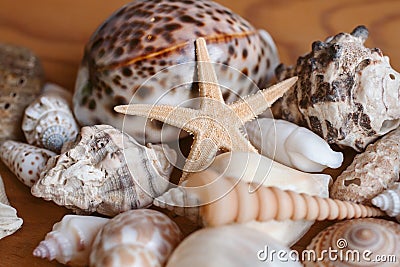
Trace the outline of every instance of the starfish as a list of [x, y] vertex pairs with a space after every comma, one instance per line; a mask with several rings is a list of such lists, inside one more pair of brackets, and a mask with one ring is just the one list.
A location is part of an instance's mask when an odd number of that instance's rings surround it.
[[142, 116], [151, 119], [155, 119], [184, 130], [194, 135], [194, 140], [190, 152], [183, 168], [183, 172], [180, 183], [186, 179], [188, 174], [192, 172], [198, 172], [208, 167], [212, 162], [218, 150], [251, 152], [258, 153], [257, 149], [253, 146], [243, 134], [241, 130], [245, 122], [250, 121], [266, 110], [292, 86], [297, 81], [297, 77], [290, 78], [268, 88], [229, 104], [224, 102], [215, 71], [210, 60], [206, 45], [205, 39], [200, 38], [196, 40], [197, 67], [199, 83], [200, 109], [194, 109], [175, 106], [161, 105], [138, 104], [115, 106], [114, 111], [124, 114]]

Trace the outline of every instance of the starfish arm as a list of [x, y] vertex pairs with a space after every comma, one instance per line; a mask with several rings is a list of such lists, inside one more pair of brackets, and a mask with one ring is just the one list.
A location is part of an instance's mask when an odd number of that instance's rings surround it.
[[221, 138], [220, 143], [221, 141], [221, 148], [231, 151], [239, 151], [244, 152], [259, 153], [258, 151], [245, 136], [239, 129], [238, 130], [229, 134], [229, 137], [225, 138]]
[[197, 111], [189, 108], [179, 107], [164, 105], [156, 105], [158, 106], [147, 104], [134, 104], [132, 105], [122, 105], [114, 107], [114, 110], [119, 113], [122, 113], [128, 115], [134, 115], [148, 118], [149, 119], [155, 119], [176, 127], [177, 127], [189, 132], [193, 132], [198, 129], [193, 129], [191, 122], [197, 115]]
[[203, 170], [207, 168], [212, 162], [218, 150], [218, 146], [212, 139], [204, 138], [200, 138], [199, 136], [195, 136], [195, 139], [192, 145], [190, 152], [183, 168], [183, 173], [181, 178], [180, 183], [184, 181], [190, 173], [194, 172], [198, 172]]
[[259, 115], [272, 105], [276, 100], [283, 96], [283, 94], [289, 90], [297, 81], [297, 77], [292, 77], [281, 82], [266, 89], [260, 91], [255, 94], [248, 96], [229, 105], [240, 118], [244, 122], [249, 121], [253, 119]]
[[[204, 109], [207, 104], [212, 102], [217, 101], [224, 103], [221, 91], [219, 86], [217, 77], [213, 66], [210, 60], [206, 45], [206, 42], [204, 38], [200, 38], [196, 40], [196, 47], [197, 65], [199, 88], [199, 95], [202, 99], [200, 105], [201, 109]], [[210, 98], [215, 101], [209, 101]]]

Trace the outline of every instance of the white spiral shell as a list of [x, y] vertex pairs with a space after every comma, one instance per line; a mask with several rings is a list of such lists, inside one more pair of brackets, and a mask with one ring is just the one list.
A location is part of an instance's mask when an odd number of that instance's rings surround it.
[[27, 142], [34, 145], [48, 149], [57, 153], [60, 153], [63, 144], [70, 141], [74, 141], [79, 131], [78, 125], [72, 113], [70, 105], [72, 96], [57, 85], [51, 84], [47, 84], [44, 89], [44, 93], [40, 96], [26, 108], [22, 124], [22, 129], [25, 135]]
[[300, 127], [293, 123], [282, 120], [275, 120], [271, 118], [262, 118], [246, 124], [246, 129], [248, 136], [250, 142], [259, 150], [261, 154], [287, 166], [306, 172], [319, 172], [326, 168], [336, 168], [340, 167], [343, 161], [343, 154], [332, 150], [326, 141], [310, 130], [304, 127]]
[[169, 217], [158, 211], [147, 209], [141, 209], [127, 211], [118, 215], [109, 221], [98, 233], [93, 244], [93, 248], [90, 255], [90, 266], [103, 267], [119, 266], [140, 267], [160, 267], [164, 265], [169, 256], [182, 238], [182, 234], [178, 226]]
[[382, 210], [386, 212], [389, 216], [394, 217], [400, 216], [400, 182], [399, 182], [392, 184], [389, 188], [371, 200], [372, 204], [378, 207]]
[[40, 242], [33, 252], [33, 256], [41, 258], [46, 258], [50, 261], [54, 259], [61, 263], [76, 266], [87, 266], [89, 263], [89, 256], [93, 241], [97, 233], [109, 220], [105, 218], [90, 216], [69, 215], [65, 215], [61, 221], [54, 224], [52, 231], [47, 234], [44, 240]]
[[277, 241], [266, 234], [240, 225], [230, 225], [219, 227], [202, 229], [192, 234], [183, 241], [175, 250], [168, 261], [166, 267], [201, 267], [205, 266], [210, 267], [241, 267], [245, 266], [258, 267], [266, 266], [273, 267], [281, 267], [285, 266], [298, 267], [302, 265], [289, 257], [286, 261], [273, 260], [272, 258], [266, 259], [270, 250], [281, 251], [289, 255], [290, 249], [284, 246]]
[[46, 149], [40, 148], [34, 146], [19, 142], [9, 140], [4, 142], [0, 146], [0, 158], [4, 163], [16, 176], [21, 182], [30, 187], [38, 180], [42, 171], [47, 163], [48, 159], [56, 155], [55, 153]]

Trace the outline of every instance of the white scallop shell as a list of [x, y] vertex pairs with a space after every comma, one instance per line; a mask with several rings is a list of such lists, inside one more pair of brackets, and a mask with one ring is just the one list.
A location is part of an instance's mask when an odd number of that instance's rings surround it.
[[30, 187], [39, 179], [41, 172], [44, 168], [49, 158], [57, 155], [53, 152], [48, 150], [23, 143], [9, 140], [4, 142], [0, 146], [0, 158], [5, 164], [16, 176], [21, 182]]
[[40, 96], [26, 108], [22, 124], [22, 129], [25, 135], [27, 142], [34, 145], [48, 149], [57, 153], [59, 153], [64, 143], [75, 140], [76, 137], [79, 131], [78, 125], [72, 113], [70, 104], [72, 96], [67, 92], [58, 86], [53, 84], [47, 84], [44, 89], [44, 93]]
[[17, 216], [17, 212], [16, 209], [11, 206], [6, 195], [6, 194], [2, 178], [0, 177], [0, 239], [12, 234], [16, 231], [22, 226], [23, 220]]
[[52, 231], [47, 234], [44, 240], [40, 242], [33, 252], [33, 256], [41, 258], [46, 258], [50, 261], [54, 259], [61, 263], [76, 266], [87, 266], [89, 263], [89, 256], [94, 239], [97, 233], [110, 219], [92, 216], [65, 215], [60, 222], [55, 223], [53, 226]]
[[[183, 241], [175, 250], [168, 261], [166, 267], [201, 267], [205, 266], [210, 267], [241, 267], [245, 266], [258, 267], [266, 266], [275, 267], [286, 266], [297, 267], [302, 265], [295, 260], [289, 258], [290, 249], [281, 244], [276, 240], [264, 233], [239, 225], [230, 225], [219, 227], [201, 229], [192, 234]], [[275, 260], [269, 256], [272, 250], [281, 251], [287, 254], [284, 261], [279, 261], [275, 256]]]
[[[328, 196], [328, 186], [331, 180], [330, 175], [304, 173], [275, 162], [268, 158], [255, 153], [235, 152], [229, 152], [217, 156], [214, 161], [207, 170], [196, 174], [197, 175], [209, 175], [211, 170], [221, 176], [233, 178], [239, 181], [250, 182], [265, 186], [275, 186], [285, 190], [290, 190], [302, 193], [324, 197]], [[251, 221], [245, 224], [248, 226], [262, 231], [268, 234], [275, 239], [280, 240], [286, 245], [291, 245], [301, 238], [314, 222], [305, 220], [295, 221], [290, 220], [282, 221], [271, 221], [267, 222], [261, 222]], [[195, 206], [199, 201], [195, 198], [191, 199], [190, 195], [183, 197], [183, 192], [178, 188], [170, 190], [154, 201], [154, 205], [166, 208], [171, 208], [165, 203], [174, 203], [173, 209], [175, 213], [196, 219], [198, 207], [192, 208], [187, 206]]]
[[396, 217], [400, 215], [400, 183], [398, 182], [393, 184], [389, 187], [389, 188], [371, 200], [372, 204], [378, 207], [392, 217]]
[[142, 267], [160, 267], [164, 265], [169, 256], [182, 239], [182, 234], [178, 226], [169, 217], [158, 211], [147, 209], [140, 209], [127, 211], [118, 215], [109, 221], [98, 233], [93, 244], [93, 248], [90, 254], [90, 266], [102, 267], [117, 266]]
[[248, 136], [250, 142], [259, 150], [261, 154], [287, 166], [306, 172], [319, 172], [326, 168], [336, 168], [340, 167], [343, 161], [343, 154], [332, 150], [326, 141], [310, 130], [304, 127], [300, 127], [293, 123], [282, 120], [275, 120], [271, 118], [262, 118], [246, 124], [246, 129]]

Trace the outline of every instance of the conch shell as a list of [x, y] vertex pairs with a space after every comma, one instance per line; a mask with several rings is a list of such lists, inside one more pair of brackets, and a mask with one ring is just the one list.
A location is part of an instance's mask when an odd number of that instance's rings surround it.
[[66, 264], [74, 266], [87, 266], [89, 263], [89, 257], [94, 239], [97, 233], [110, 219], [92, 216], [65, 215], [61, 221], [54, 224], [52, 231], [47, 234], [44, 240], [40, 242], [33, 252], [33, 256], [41, 258], [46, 258], [50, 261], [54, 259], [63, 264]]
[[[337, 223], [333, 225], [321, 232], [315, 237], [307, 248], [307, 251], [314, 253], [308, 253], [309, 258], [305, 257], [304, 260], [305, 267], [330, 267], [363, 266], [377, 266], [381, 267], [398, 266], [399, 260], [397, 257], [400, 255], [400, 225], [390, 221], [379, 219], [367, 218], [369, 219], [356, 219]], [[325, 253], [329, 250], [334, 253]]]
[[368, 36], [368, 30], [363, 26], [358, 26], [349, 34], [344, 32], [328, 38], [325, 42], [317, 41], [312, 44], [312, 52], [299, 58], [296, 66], [288, 67], [281, 65], [275, 70], [279, 81], [295, 76], [299, 77], [296, 85], [279, 101], [271, 107], [275, 116], [307, 127], [325, 139], [328, 143], [351, 147], [357, 151], [363, 151], [368, 144], [374, 141], [379, 137], [398, 127], [400, 123], [400, 74], [391, 67], [388, 59], [378, 48], [370, 49], [365, 47], [364, 43]]
[[105, 215], [112, 216], [127, 210], [144, 207], [151, 205], [153, 198], [160, 195], [167, 190], [170, 175], [173, 167], [169, 160], [174, 161], [177, 153], [165, 145], [154, 145], [142, 146], [131, 137], [109, 125], [99, 125], [83, 127], [76, 143], [66, 145], [67, 149], [60, 155], [50, 159], [37, 182], [31, 189], [33, 195], [47, 200], [51, 200], [58, 204], [74, 210], [75, 212], [84, 213], [98, 212]]
[[319, 172], [326, 168], [336, 168], [340, 167], [343, 161], [343, 154], [332, 150], [327, 142], [316, 134], [306, 128], [297, 126], [296, 124], [281, 120], [275, 120], [271, 118], [261, 118], [245, 124], [247, 134], [250, 142], [259, 150], [261, 154], [287, 166], [306, 172]]
[[23, 139], [23, 134], [20, 128], [24, 109], [41, 93], [44, 80], [44, 74], [42, 66], [38, 58], [32, 51], [27, 48], [13, 45], [0, 43], [0, 79], [1, 83], [0, 98], [0, 140], [17, 139]]
[[0, 177], [0, 239], [12, 234], [19, 229], [22, 225], [23, 221], [21, 218], [17, 217], [17, 211], [12, 207], [11, 207], [6, 194], [2, 178]]
[[140, 209], [127, 211], [118, 215], [109, 221], [98, 233], [95, 239], [90, 256], [90, 266], [102, 267], [103, 266], [158, 267], [164, 266], [165, 263], [169, 256], [182, 239], [183, 236], [178, 226], [167, 216], [160, 212], [148, 209]]
[[192, 234], [188, 237], [175, 249], [167, 263], [166, 267], [201, 267], [205, 266], [210, 267], [220, 267], [224, 266], [235, 267], [241, 267], [245, 266], [258, 267], [266, 266], [275, 267], [287, 266], [296, 267], [303, 266], [298, 262], [287, 256], [287, 261], [281, 261], [268, 258], [270, 251], [281, 251], [287, 255], [290, 255], [290, 249], [282, 245], [276, 240], [264, 233], [239, 225], [220, 226], [219, 227], [202, 229]]
[[60, 87], [54, 84], [46, 84], [43, 94], [40, 96], [26, 108], [22, 123], [22, 129], [28, 143], [36, 146], [45, 148], [54, 152], [60, 153], [63, 144], [72, 141], [74, 141], [78, 134], [79, 130], [77, 122], [75, 120], [71, 110], [71, 103], [72, 95]]
[[23, 143], [9, 140], [7, 140], [0, 145], [0, 158], [4, 163], [16, 176], [21, 182], [30, 187], [39, 179], [40, 175], [46, 164], [49, 158], [57, 155], [53, 152], [48, 150]]
[[398, 221], [400, 218], [400, 183], [398, 182], [392, 185], [386, 190], [371, 200], [372, 204], [378, 207], [382, 210], [386, 212], [389, 216], [394, 217], [398, 217]]
[[370, 204], [370, 199], [381, 193], [395, 182], [399, 180], [400, 156], [400, 128], [398, 128], [367, 147], [366, 151], [361, 154], [356, 155], [352, 163], [336, 180], [331, 189], [331, 197], [342, 200], [352, 201], [357, 203]]

